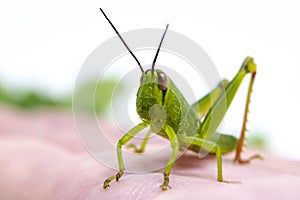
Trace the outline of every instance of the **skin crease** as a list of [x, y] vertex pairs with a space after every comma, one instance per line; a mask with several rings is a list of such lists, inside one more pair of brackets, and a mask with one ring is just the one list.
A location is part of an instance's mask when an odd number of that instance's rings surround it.
[[300, 183], [300, 161], [289, 161], [272, 155], [261, 150], [245, 149], [244, 157], [257, 153], [261, 153], [265, 161], [254, 160], [250, 165], [241, 166], [232, 162], [234, 154], [223, 155], [223, 171], [224, 179], [228, 181], [234, 181], [234, 183], [220, 183], [216, 181], [217, 175], [216, 161], [214, 155], [200, 161], [196, 154], [187, 153], [176, 161], [170, 176], [170, 185], [173, 189], [163, 192], [159, 189], [163, 179], [162, 170], [156, 172], [141, 174], [129, 174], [125, 173], [118, 183], [112, 182], [111, 187], [106, 190], [102, 189], [103, 180], [116, 172], [93, 159], [91, 155], [86, 152], [77, 135], [72, 114], [64, 111], [42, 109], [31, 111], [22, 111], [3, 106], [1, 106], [0, 119], [0, 167], [1, 171], [0, 190], [0, 199], [184, 199], [198, 198], [205, 199], [298, 199], [300, 195], [299, 187]]

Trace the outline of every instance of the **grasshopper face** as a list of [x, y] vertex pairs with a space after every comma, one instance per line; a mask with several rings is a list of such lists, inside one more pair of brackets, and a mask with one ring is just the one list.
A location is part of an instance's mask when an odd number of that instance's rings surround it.
[[150, 121], [149, 111], [152, 106], [157, 104], [158, 105], [163, 106], [164, 98], [166, 93], [168, 89], [168, 82], [169, 80], [165, 73], [160, 70], [155, 70], [153, 71], [149, 69], [142, 74], [140, 81], [140, 86], [137, 93], [137, 97], [136, 104], [137, 112], [140, 117], [143, 121]]

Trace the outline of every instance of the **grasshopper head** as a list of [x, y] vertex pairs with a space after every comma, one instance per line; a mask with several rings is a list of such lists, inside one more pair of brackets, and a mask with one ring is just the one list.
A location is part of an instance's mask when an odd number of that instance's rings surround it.
[[140, 81], [140, 86], [137, 93], [137, 97], [136, 104], [137, 112], [139, 115], [141, 119], [146, 121], [150, 120], [149, 111], [152, 106], [156, 104], [160, 105], [161, 106], [163, 105], [163, 101], [168, 88], [168, 78], [165, 73], [160, 70], [146, 70], [142, 75]]

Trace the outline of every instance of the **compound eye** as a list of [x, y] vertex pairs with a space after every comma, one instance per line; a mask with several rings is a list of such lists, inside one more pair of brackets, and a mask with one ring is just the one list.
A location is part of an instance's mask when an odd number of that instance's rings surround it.
[[162, 90], [166, 90], [168, 87], [168, 78], [164, 72], [160, 71], [158, 72], [157, 73], [158, 79], [159, 89]]

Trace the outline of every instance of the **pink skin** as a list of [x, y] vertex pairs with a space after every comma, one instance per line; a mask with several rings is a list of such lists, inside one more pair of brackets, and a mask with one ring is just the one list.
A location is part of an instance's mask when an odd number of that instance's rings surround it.
[[[75, 130], [72, 114], [58, 111], [40, 110], [29, 112], [24, 112], [7, 108], [2, 106], [0, 114], [0, 167], [1, 171], [0, 190], [0, 199], [134, 199], [225, 199], [229, 200], [236, 199], [299, 199], [300, 193], [300, 161], [288, 161], [274, 156], [267, 153], [262, 153], [265, 159], [264, 161], [255, 160], [249, 165], [241, 166], [232, 162], [234, 155], [230, 154], [223, 156], [223, 167], [224, 179], [228, 181], [236, 181], [240, 183], [220, 183], [216, 181], [216, 161], [214, 155], [200, 161], [196, 154], [188, 153], [179, 159], [173, 169], [170, 178], [171, 190], [162, 192], [159, 187], [162, 183], [163, 179], [162, 171], [143, 174], [124, 174], [118, 183], [112, 182], [110, 188], [106, 190], [102, 189], [102, 182], [109, 176], [117, 172], [100, 164], [87, 153], [80, 142]], [[245, 157], [262, 150], [253, 150], [247, 149]]]

